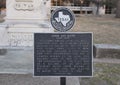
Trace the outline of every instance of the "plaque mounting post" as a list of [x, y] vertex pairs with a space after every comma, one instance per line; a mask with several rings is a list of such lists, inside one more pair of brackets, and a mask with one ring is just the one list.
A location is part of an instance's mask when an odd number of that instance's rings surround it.
[[60, 85], [66, 85], [66, 77], [60, 77]]

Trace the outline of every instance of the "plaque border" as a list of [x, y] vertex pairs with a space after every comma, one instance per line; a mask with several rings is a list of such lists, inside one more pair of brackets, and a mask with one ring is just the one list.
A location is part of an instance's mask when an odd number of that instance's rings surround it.
[[35, 33], [32, 35], [39, 34], [85, 34], [90, 33], [92, 37], [91, 36], [92, 40], [92, 44], [91, 42], [92, 46], [92, 49], [91, 47], [92, 51], [92, 75], [90, 76], [78, 76], [80, 75], [76, 76], [48, 76], [50, 75], [46, 76], [35, 76], [34, 71], [34, 53], [35, 55], [34, 51], [35, 47], [34, 49], [35, 42], [34, 44], [35, 39], [35, 35], [33, 38], [34, 38], [33, 41], [33, 77], [37, 77], [35, 78], [39, 77], [37, 78], [42, 77], [58, 77], [56, 78], [61, 77], [69, 77], [67, 78], [71, 77], [75, 77], [86, 78], [93, 77], [93, 69], [94, 71], [93, 66], [94, 63], [93, 58], [94, 60], [93, 53], [93, 32], [50, 32], [46, 33]]

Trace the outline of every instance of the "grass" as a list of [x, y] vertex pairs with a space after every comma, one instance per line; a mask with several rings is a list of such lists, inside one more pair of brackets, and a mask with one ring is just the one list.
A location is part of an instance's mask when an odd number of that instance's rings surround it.
[[120, 65], [118, 64], [111, 64], [101, 63], [103, 64], [99, 63], [94, 63], [94, 77], [90, 78], [82, 78], [81, 81], [81, 85], [120, 85]]
[[112, 44], [116, 44], [120, 45], [120, 37], [119, 39], [120, 33], [119, 34], [120, 30], [120, 19], [115, 18], [114, 16], [109, 16], [110, 15], [106, 16], [102, 16], [100, 17], [92, 16], [88, 16], [76, 17], [76, 23], [74, 27], [71, 31], [74, 32], [93, 32], [94, 36], [94, 43], [98, 43], [96, 44], [103, 43]]

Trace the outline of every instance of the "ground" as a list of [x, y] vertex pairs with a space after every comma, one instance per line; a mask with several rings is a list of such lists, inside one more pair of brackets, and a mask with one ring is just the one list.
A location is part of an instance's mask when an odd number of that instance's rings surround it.
[[111, 63], [113, 64], [109, 63], [94, 63], [94, 74], [92, 78], [82, 78], [81, 81], [81, 85], [120, 85], [120, 64], [115, 64]]
[[[39, 79], [35, 80], [33, 76], [33, 50], [8, 50], [7, 54], [5, 55], [0, 55], [0, 85], [45, 85], [43, 84], [30, 84], [33, 83], [38, 83], [40, 81]], [[81, 84], [79, 85], [120, 85], [120, 59], [95, 59], [94, 57], [93, 72], [93, 77], [89, 78], [80, 78], [79, 76], [80, 82]], [[12, 84], [8, 84], [9, 81]], [[23, 83], [25, 82], [29, 84], [27, 84]], [[21, 82], [23, 84], [20, 84]], [[57, 84], [52, 84], [55, 85]], [[18, 82], [19, 84], [17, 84]], [[8, 75], [9, 74], [11, 75]], [[18, 74], [20, 75], [17, 75]], [[28, 75], [25, 75], [26, 74]], [[30, 74], [32, 75], [29, 75]]]
[[119, 44], [120, 46], [120, 37], [119, 39], [120, 33], [119, 34], [120, 30], [120, 19], [115, 18], [114, 15], [106, 15], [104, 16], [99, 17], [93, 16], [85, 16], [77, 17], [76, 19], [76, 23], [73, 29], [72, 30], [72, 31], [77, 32], [93, 32], [94, 42], [95, 43], [100, 44], [100, 43], [115, 44]]

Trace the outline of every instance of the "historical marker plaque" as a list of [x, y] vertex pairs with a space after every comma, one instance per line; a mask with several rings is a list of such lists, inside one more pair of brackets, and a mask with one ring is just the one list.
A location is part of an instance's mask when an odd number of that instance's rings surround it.
[[34, 36], [34, 76], [92, 76], [92, 34], [90, 33], [36, 33]]

